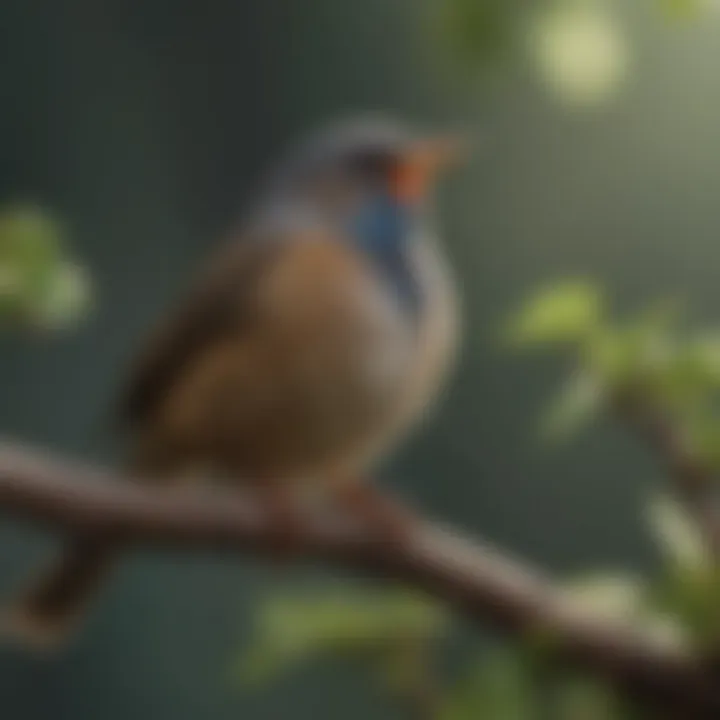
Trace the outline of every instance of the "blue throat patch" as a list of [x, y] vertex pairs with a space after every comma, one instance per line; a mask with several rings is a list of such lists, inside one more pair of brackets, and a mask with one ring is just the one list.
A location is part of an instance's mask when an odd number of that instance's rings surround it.
[[415, 221], [412, 210], [401, 205], [385, 194], [381, 194], [366, 201], [360, 210], [352, 219], [350, 234], [356, 245], [373, 260], [405, 307], [415, 316], [420, 309], [422, 300], [419, 284], [411, 267], [409, 257], [409, 246], [412, 240]]

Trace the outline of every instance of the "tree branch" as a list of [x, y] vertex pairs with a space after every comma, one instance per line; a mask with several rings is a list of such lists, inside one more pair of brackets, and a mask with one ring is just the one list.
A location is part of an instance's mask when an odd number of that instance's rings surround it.
[[[670, 646], [625, 624], [587, 614], [538, 573], [485, 546], [473, 544], [456, 533], [419, 520], [416, 531], [404, 543], [390, 544], [346, 520], [316, 511], [307, 515], [301, 540], [304, 555], [365, 574], [392, 578], [422, 589], [475, 620], [489, 623], [509, 633], [539, 638], [560, 657], [604, 675], [622, 689], [647, 702], [682, 708], [684, 718], [720, 717], [720, 690], [709, 671], [688, 651]], [[272, 525], [252, 498], [220, 490], [198, 492], [151, 488], [80, 465], [63, 461], [14, 445], [0, 445], [0, 513], [34, 522], [65, 533], [87, 532], [108, 534], [131, 545], [153, 545], [170, 548], [260, 554], [273, 552], [274, 540]]]
[[[456, 533], [421, 520], [404, 543], [390, 544], [348, 521], [317, 510], [307, 514], [301, 539], [303, 554], [357, 572], [391, 578], [426, 591], [476, 621], [487, 622], [508, 633], [539, 638], [561, 658], [602, 674], [622, 689], [649, 703], [682, 709], [684, 718], [720, 717], [720, 688], [702, 662], [688, 651], [671, 646], [626, 624], [587, 614], [538, 573], [489, 548], [463, 539]], [[151, 545], [186, 550], [205, 550], [260, 554], [272, 552], [275, 540], [270, 522], [252, 498], [221, 490], [191, 492], [150, 488], [77, 464], [61, 461], [15, 445], [0, 445], [0, 513], [38, 523], [64, 533], [86, 532], [108, 534], [131, 545]]]

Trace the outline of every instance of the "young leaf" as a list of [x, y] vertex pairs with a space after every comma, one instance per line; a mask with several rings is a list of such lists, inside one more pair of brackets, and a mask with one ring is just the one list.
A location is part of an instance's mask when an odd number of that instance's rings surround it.
[[637, 382], [645, 387], [653, 388], [661, 383], [676, 359], [676, 344], [673, 339], [673, 331], [678, 318], [679, 309], [676, 303], [654, 303], [628, 321], [614, 326], [606, 325], [591, 335], [583, 348], [583, 357], [587, 365], [610, 384], [617, 386]]
[[528, 663], [519, 650], [511, 648], [494, 651], [488, 658], [474, 666], [471, 671], [448, 696], [439, 716], [439, 720], [476, 720], [480, 718], [511, 720], [530, 720], [536, 716], [538, 698]]
[[32, 323], [54, 327], [73, 319], [87, 305], [89, 283], [83, 271], [76, 265], [65, 258], [63, 230], [57, 220], [45, 211], [32, 206], [20, 205], [0, 209], [0, 319], [6, 321]]
[[449, 617], [441, 607], [420, 596], [404, 591], [351, 591], [330, 590], [290, 594], [268, 600], [260, 606], [255, 625], [255, 641], [238, 664], [238, 671], [243, 680], [256, 682], [269, 680], [310, 657], [330, 656], [360, 656], [394, 651], [413, 643], [422, 644], [437, 639], [448, 629]]
[[673, 20], [686, 20], [695, 18], [703, 11], [712, 7], [712, 0], [658, 0], [661, 9], [668, 19]]
[[446, 44], [459, 59], [473, 68], [495, 59], [504, 53], [510, 43], [513, 30], [517, 23], [519, 9], [517, 0], [484, 0], [480, 3], [476, 0], [442, 0], [436, 13], [432, 16], [433, 26], [439, 28]]
[[681, 568], [701, 572], [711, 571], [713, 564], [712, 554], [697, 525], [687, 512], [675, 501], [668, 496], [660, 495], [649, 504], [647, 514], [650, 527], [660, 548], [663, 552], [668, 562]]
[[678, 376], [677, 381], [682, 381], [687, 386], [696, 392], [705, 393], [720, 388], [720, 336], [715, 332], [709, 332], [689, 340], [679, 349], [675, 371]]
[[552, 717], [558, 720], [622, 720], [631, 718], [630, 709], [626, 707], [612, 687], [597, 680], [570, 678], [560, 683], [555, 694], [555, 711]]
[[508, 333], [510, 341], [520, 346], [529, 346], [562, 343], [574, 343], [585, 339], [601, 324], [603, 311], [603, 299], [599, 290], [592, 284], [581, 281], [571, 281], [543, 290], [528, 302], [511, 322]]
[[87, 273], [77, 264], [69, 262], [61, 262], [57, 267], [50, 278], [43, 294], [39, 295], [33, 309], [33, 314], [37, 322], [45, 327], [54, 328], [61, 327], [82, 314], [88, 307], [90, 300], [90, 282]]
[[546, 438], [553, 441], [557, 441], [566, 439], [589, 423], [602, 408], [605, 398], [605, 387], [596, 374], [579, 370], [571, 376], [545, 414], [541, 422], [541, 434]]

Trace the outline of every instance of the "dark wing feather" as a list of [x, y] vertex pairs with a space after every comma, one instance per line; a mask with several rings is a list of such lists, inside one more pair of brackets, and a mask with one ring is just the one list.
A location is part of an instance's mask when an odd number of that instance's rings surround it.
[[257, 280], [277, 256], [282, 243], [257, 241], [253, 237], [246, 240], [234, 242], [218, 254], [175, 312], [156, 330], [147, 347], [136, 363], [118, 409], [119, 420], [126, 426], [136, 426], [148, 420], [171, 391], [177, 379], [200, 350], [224, 335], [242, 332], [252, 320], [252, 301]]

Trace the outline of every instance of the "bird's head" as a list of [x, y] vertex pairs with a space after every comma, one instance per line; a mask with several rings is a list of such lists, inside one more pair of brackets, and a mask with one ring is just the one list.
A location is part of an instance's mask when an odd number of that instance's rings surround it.
[[355, 207], [370, 197], [382, 197], [402, 207], [421, 208], [431, 196], [435, 181], [442, 170], [458, 161], [463, 156], [463, 143], [459, 138], [452, 136], [421, 135], [395, 123], [379, 120], [360, 120], [331, 127], [310, 138], [281, 167], [276, 177], [276, 189], [318, 201], [339, 210]]

